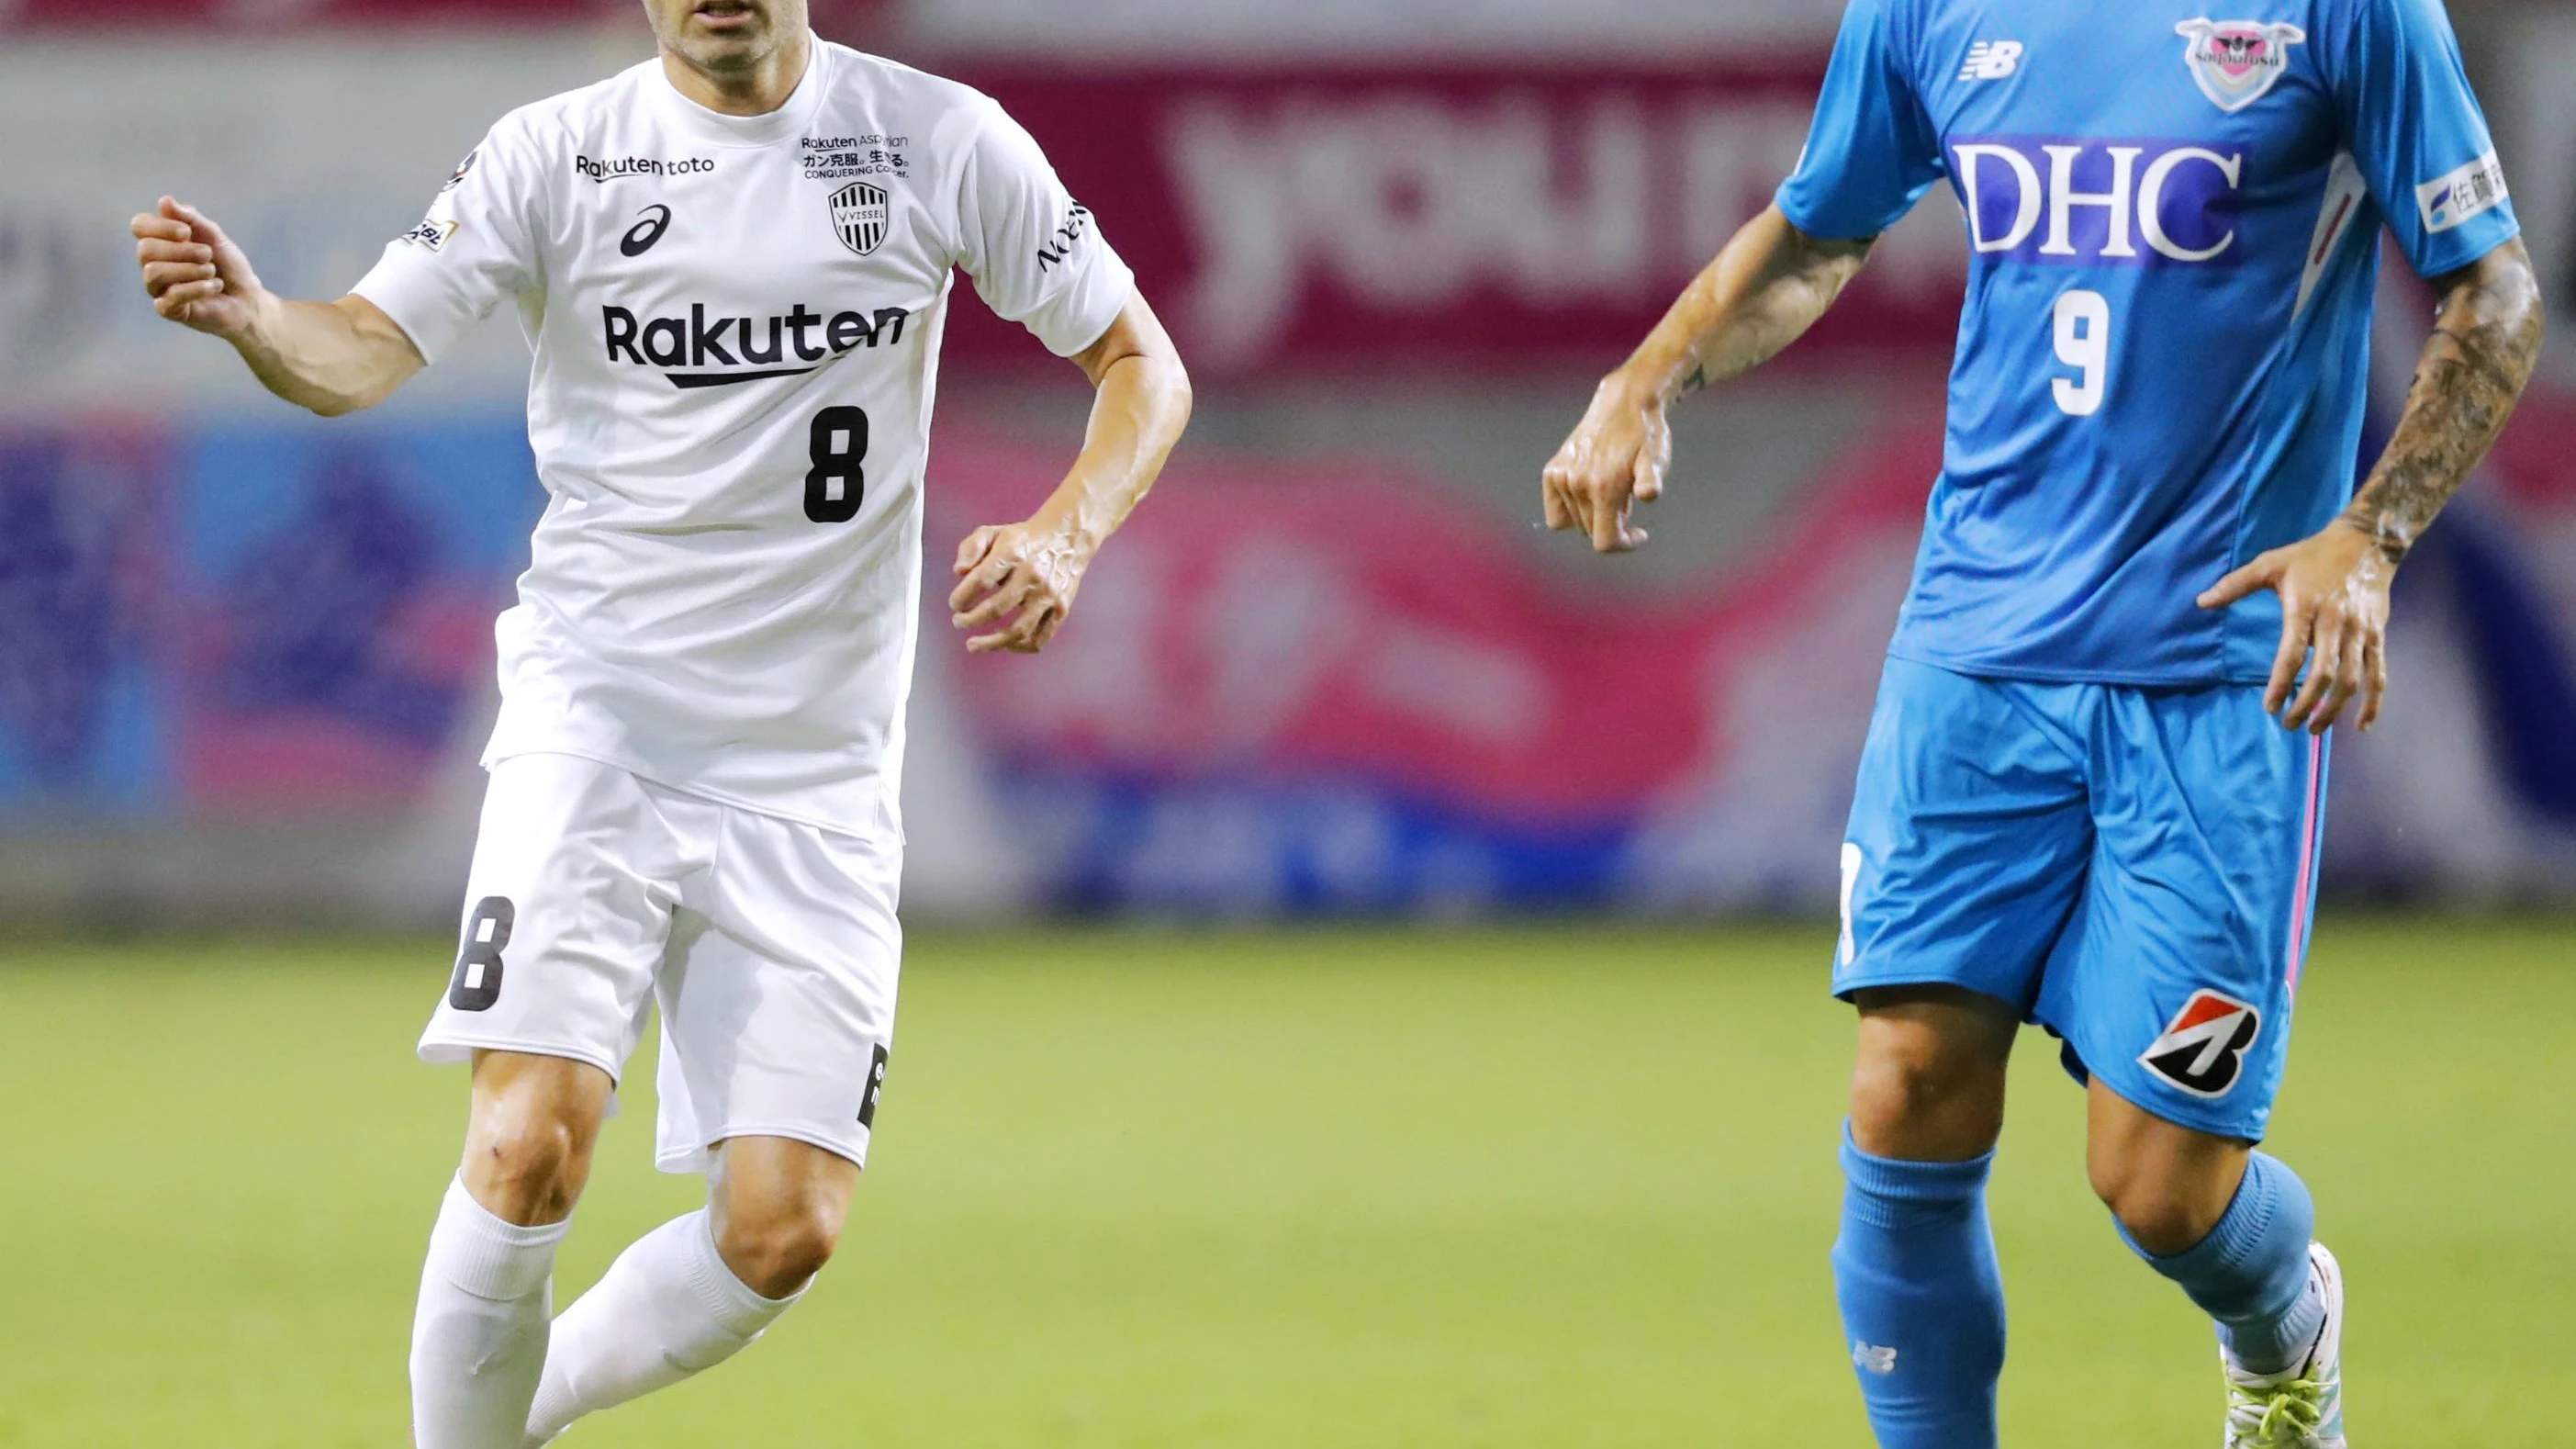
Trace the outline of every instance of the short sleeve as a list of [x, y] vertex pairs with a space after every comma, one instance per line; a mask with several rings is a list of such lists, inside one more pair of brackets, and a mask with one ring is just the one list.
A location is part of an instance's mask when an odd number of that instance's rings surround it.
[[1806, 146], [1796, 169], [1776, 195], [1781, 212], [1802, 232], [1822, 238], [1853, 240], [1879, 235], [1904, 217], [1943, 172], [1940, 143], [1914, 87], [1887, 10], [1890, 0], [1850, 0], [1827, 70]]
[[385, 311], [411, 339], [426, 361], [434, 362], [503, 299], [541, 289], [533, 214], [538, 204], [537, 160], [523, 130], [506, 119], [466, 156], [441, 189], [421, 223], [388, 245], [378, 263], [352, 290]]
[[1079, 352], [1104, 336], [1134, 292], [1133, 274], [1103, 239], [1091, 213], [1071, 197], [1027, 131], [989, 102], [964, 158], [960, 198], [960, 261], [973, 279], [979, 296], [1001, 317], [1020, 323], [1060, 357]]
[[2466, 266], [2519, 232], [2490, 132], [2466, 76], [2456, 40], [2440, 0], [2356, 0], [2353, 25], [2344, 39], [2332, 85], [2347, 145], [2407, 259], [2420, 276], [2433, 277]]

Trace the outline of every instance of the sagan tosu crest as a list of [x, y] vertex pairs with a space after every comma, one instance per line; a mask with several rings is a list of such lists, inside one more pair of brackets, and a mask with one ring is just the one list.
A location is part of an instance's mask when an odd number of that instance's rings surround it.
[[2243, 20], [2217, 21], [2201, 18], [2180, 22], [2175, 31], [2185, 39], [2185, 62], [2203, 93], [2223, 111], [2234, 113], [2266, 94], [2286, 71], [2289, 47], [2306, 41], [2305, 31], [2292, 23]]
[[883, 242], [889, 222], [888, 194], [883, 188], [863, 182], [853, 182], [832, 193], [828, 200], [834, 230], [842, 243], [861, 256], [870, 254]]

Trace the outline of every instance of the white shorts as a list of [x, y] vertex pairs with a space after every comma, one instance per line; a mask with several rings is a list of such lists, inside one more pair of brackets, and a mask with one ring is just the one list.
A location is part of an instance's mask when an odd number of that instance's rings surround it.
[[493, 765], [468, 884], [459, 959], [418, 1051], [428, 1062], [462, 1062], [483, 1048], [586, 1060], [618, 1078], [656, 998], [663, 1016], [656, 1164], [667, 1172], [704, 1171], [712, 1144], [744, 1134], [796, 1138], [863, 1164], [891, 1044], [900, 954], [899, 845], [768, 816], [657, 786], [614, 766], [564, 754], [523, 754]]

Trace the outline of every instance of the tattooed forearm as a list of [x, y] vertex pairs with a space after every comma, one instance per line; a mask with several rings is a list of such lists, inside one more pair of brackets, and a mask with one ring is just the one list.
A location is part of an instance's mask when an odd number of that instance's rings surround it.
[[2344, 523], [2367, 534], [2391, 563], [2401, 562], [2419, 536], [2460, 487], [2502, 429], [2532, 371], [2542, 336], [2543, 311], [2527, 250], [2515, 239], [2470, 267], [2443, 279], [2435, 330], [2423, 350], [2401, 418], [2376, 467], [2343, 515]]

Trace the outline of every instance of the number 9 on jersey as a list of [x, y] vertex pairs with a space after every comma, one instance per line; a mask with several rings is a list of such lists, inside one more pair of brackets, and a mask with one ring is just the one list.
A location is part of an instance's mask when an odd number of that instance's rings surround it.
[[2106, 390], [2111, 316], [2108, 302], [2099, 292], [2074, 288], [2057, 297], [2053, 321], [2055, 355], [2059, 361], [2078, 370], [2078, 377], [2052, 379], [2052, 393], [2058, 408], [2071, 416], [2090, 416], [2099, 410]]

